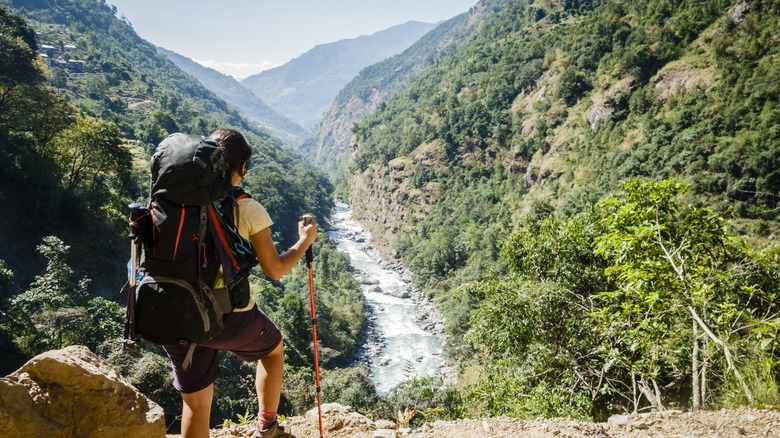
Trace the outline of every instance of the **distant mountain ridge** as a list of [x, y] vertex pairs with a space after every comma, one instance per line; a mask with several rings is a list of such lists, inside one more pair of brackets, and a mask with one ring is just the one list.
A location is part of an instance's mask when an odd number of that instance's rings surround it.
[[299, 149], [311, 162], [335, 178], [352, 151], [350, 147], [353, 125], [380, 108], [382, 104], [389, 101], [403, 91], [413, 78], [464, 42], [466, 36], [476, 29], [472, 25], [483, 12], [475, 10], [471, 14], [466, 12], [441, 23], [408, 48], [401, 53], [365, 68], [341, 90], [321, 122], [311, 132], [303, 142]]
[[161, 47], [157, 47], [158, 52], [164, 55], [172, 62], [184, 71], [194, 77], [202, 84], [221, 98], [239, 108], [249, 118], [271, 131], [280, 138], [294, 145], [299, 144], [306, 131], [298, 124], [273, 110], [263, 101], [243, 86], [234, 78], [207, 67], [201, 65], [187, 57]]
[[317, 46], [302, 55], [279, 67], [246, 78], [241, 83], [276, 111], [290, 118], [308, 130], [314, 127], [320, 120], [342, 88], [364, 68], [401, 52], [434, 28], [434, 24], [411, 21], [373, 34]]

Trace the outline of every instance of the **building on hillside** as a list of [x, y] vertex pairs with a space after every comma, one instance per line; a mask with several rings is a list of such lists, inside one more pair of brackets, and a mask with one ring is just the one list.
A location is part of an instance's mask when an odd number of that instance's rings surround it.
[[82, 72], [84, 68], [85, 61], [82, 60], [70, 59], [67, 62], [68, 68], [72, 71]]
[[67, 44], [63, 46], [63, 48], [66, 52], [69, 51], [74, 51], [78, 48], [74, 45], [70, 44]]

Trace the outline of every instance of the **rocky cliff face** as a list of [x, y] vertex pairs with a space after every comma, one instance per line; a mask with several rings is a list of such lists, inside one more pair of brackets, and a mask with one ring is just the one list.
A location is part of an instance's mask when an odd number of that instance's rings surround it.
[[164, 436], [166, 428], [162, 409], [139, 392], [111, 365], [96, 356], [84, 346], [72, 346], [61, 350], [50, 351], [35, 357], [14, 373], [0, 379], [0, 434], [7, 438], [53, 437], [70, 438], [108, 438], [112, 437], [157, 438]]
[[439, 181], [430, 181], [417, 187], [410, 176], [411, 171], [427, 173], [442, 170], [442, 153], [440, 145], [428, 144], [418, 148], [411, 157], [401, 157], [391, 160], [386, 166], [374, 165], [361, 174], [355, 175], [350, 179], [350, 195], [349, 202], [356, 216], [371, 233], [373, 242], [383, 259], [388, 260], [396, 257], [393, 248], [394, 240], [404, 232], [404, 226], [410, 217], [419, 221], [432, 211], [435, 204], [440, 200], [442, 192]]

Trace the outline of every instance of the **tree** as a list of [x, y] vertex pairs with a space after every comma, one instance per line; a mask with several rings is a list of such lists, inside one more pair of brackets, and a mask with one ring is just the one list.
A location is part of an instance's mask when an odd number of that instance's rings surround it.
[[[611, 338], [620, 351], [611, 358], [630, 367], [634, 383], [655, 409], [664, 410], [662, 390], [691, 374], [694, 411], [705, 401], [709, 360], [700, 349], [703, 342], [715, 344], [725, 360], [726, 371], [734, 376], [749, 403], [753, 403], [753, 395], [742, 374], [733, 343], [740, 337], [749, 337], [751, 329], [763, 325], [777, 317], [776, 291], [770, 290], [772, 279], [754, 275], [758, 260], [741, 242], [728, 235], [725, 220], [708, 209], [680, 204], [680, 198], [687, 190], [687, 186], [672, 180], [643, 183], [634, 179], [625, 183], [623, 193], [598, 203], [607, 232], [595, 240], [596, 254], [610, 258], [613, 264], [605, 272], [618, 282], [618, 289], [596, 295], [600, 308], [594, 314], [599, 330]], [[749, 285], [742, 280], [747, 275], [753, 280]]]
[[74, 271], [67, 263], [67, 255], [70, 247], [56, 236], [46, 236], [37, 250], [48, 259], [46, 272], [36, 277], [29, 289], [13, 298], [11, 313], [19, 320], [29, 319], [35, 326], [27, 326], [25, 333], [17, 333], [17, 342], [22, 350], [29, 355], [36, 354], [51, 348], [61, 348], [69, 345], [80, 344], [95, 347], [107, 339], [116, 338], [120, 333], [123, 314], [121, 306], [98, 297], [90, 299], [87, 288], [91, 280], [85, 277], [77, 279]]
[[39, 83], [43, 81], [44, 77], [41, 70], [35, 61], [38, 53], [38, 46], [33, 29], [26, 25], [23, 17], [11, 11], [6, 6], [0, 6], [0, 51], [3, 55], [0, 59], [0, 89], [4, 90], [23, 83]]
[[65, 177], [68, 187], [72, 189], [81, 186], [85, 189], [91, 191], [95, 190], [98, 185], [109, 179], [120, 176], [130, 171], [130, 153], [122, 147], [117, 128], [114, 123], [88, 117], [80, 120], [74, 125], [62, 133], [56, 140], [60, 156], [59, 160], [65, 171]]
[[146, 119], [139, 123], [136, 132], [138, 138], [147, 148], [151, 153], [158, 144], [169, 135], [180, 130], [172, 114], [158, 110], [154, 110], [148, 115]]

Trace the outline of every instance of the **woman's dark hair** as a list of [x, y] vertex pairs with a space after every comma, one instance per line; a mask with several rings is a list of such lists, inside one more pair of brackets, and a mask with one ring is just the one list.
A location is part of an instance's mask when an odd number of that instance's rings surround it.
[[243, 178], [244, 174], [243, 164], [251, 159], [252, 150], [251, 146], [240, 132], [232, 129], [223, 129], [215, 130], [208, 138], [219, 143], [225, 160], [228, 164], [231, 172], [237, 171]]

